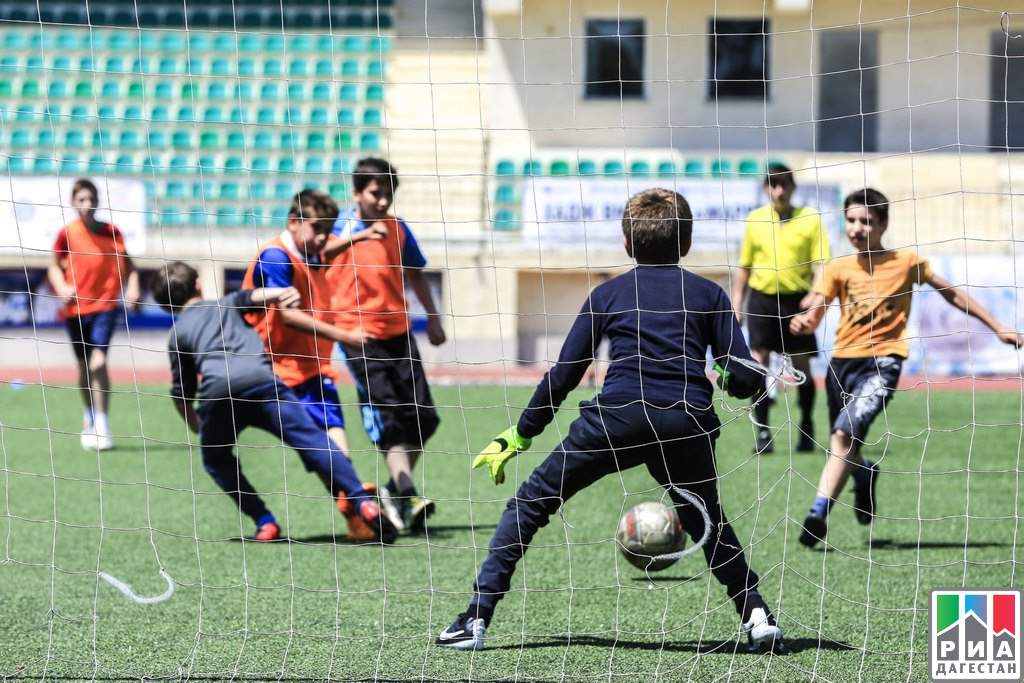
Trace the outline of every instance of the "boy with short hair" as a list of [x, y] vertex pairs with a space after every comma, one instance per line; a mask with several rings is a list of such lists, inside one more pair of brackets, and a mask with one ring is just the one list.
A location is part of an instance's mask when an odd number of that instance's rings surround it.
[[367, 435], [385, 458], [391, 477], [382, 493], [382, 504], [396, 526], [422, 532], [427, 517], [434, 512], [435, 502], [418, 494], [411, 472], [425, 444], [438, 427], [440, 421], [422, 367], [418, 346], [411, 332], [405, 284], [411, 288], [428, 314], [427, 336], [432, 345], [441, 345], [446, 339], [428, 283], [421, 272], [427, 262], [406, 222], [389, 214], [398, 184], [397, 170], [385, 159], [367, 158], [359, 161], [353, 173], [354, 212], [338, 218], [332, 233], [342, 239], [354, 240], [362, 235], [374, 235], [333, 258], [327, 277], [332, 291], [336, 325], [343, 329], [362, 329], [368, 339], [359, 344], [344, 340], [339, 344], [356, 383]]
[[879, 474], [878, 464], [863, 458], [860, 451], [873, 420], [882, 412], [894, 394], [909, 347], [905, 337], [914, 285], [932, 285], [948, 303], [983, 322], [1005, 343], [1020, 348], [1024, 342], [1024, 335], [1007, 329], [967, 293], [931, 271], [929, 263], [910, 250], [889, 250], [880, 243], [889, 222], [889, 200], [879, 191], [866, 187], [845, 197], [845, 232], [858, 253], [833, 260], [826, 267], [823, 280], [815, 285], [816, 307], [794, 317], [789, 325], [794, 334], [812, 334], [825, 315], [826, 305], [837, 299], [842, 310], [826, 384], [832, 433], [827, 461], [820, 476], [816, 498], [804, 522], [799, 542], [810, 548], [826, 537], [829, 511], [851, 475], [854, 480], [854, 513], [859, 524], [870, 525], [877, 511], [875, 491]]
[[501, 434], [475, 460], [474, 467], [487, 466], [493, 482], [502, 483], [506, 461], [528, 447], [553, 419], [558, 407], [582, 379], [602, 339], [608, 339], [610, 363], [601, 392], [593, 399], [580, 404], [580, 413], [560, 445], [531, 474], [508, 503], [489, 546], [489, 552], [478, 575], [468, 609], [438, 637], [437, 645], [459, 649], [480, 649], [496, 605], [508, 591], [514, 569], [536, 533], [567, 499], [608, 474], [642, 465], [671, 496], [684, 529], [696, 542], [706, 529], [702, 513], [674, 490], [678, 487], [702, 499], [711, 522], [703, 552], [713, 576], [727, 588], [752, 647], [764, 651], [781, 650], [782, 633], [757, 589], [758, 577], [747, 564], [739, 542], [722, 509], [718, 493], [714, 449], [721, 425], [712, 405], [713, 388], [705, 372], [705, 357], [710, 346], [723, 388], [738, 398], [752, 397], [763, 385], [761, 374], [737, 360], [753, 363], [727, 296], [719, 286], [678, 266], [691, 247], [692, 214], [684, 197], [666, 189], [652, 189], [631, 197], [622, 220], [625, 252], [636, 260], [635, 268], [596, 287], [585, 302], [564, 343], [557, 363], [544, 377], [516, 425]]
[[[285, 232], [263, 245], [244, 276], [243, 287], [295, 287], [302, 297], [297, 307], [287, 310], [276, 308], [262, 309], [247, 314], [246, 318], [262, 338], [276, 375], [294, 392], [313, 420], [327, 432], [341, 451], [347, 451], [348, 445], [340, 399], [334, 382], [339, 373], [331, 364], [332, 342], [361, 343], [365, 337], [357, 326], [344, 328], [333, 326], [329, 287], [325, 277], [326, 263], [321, 253], [329, 243], [329, 234], [339, 213], [337, 204], [326, 194], [314, 189], [306, 189], [296, 194], [290, 207]], [[352, 526], [348, 535], [356, 539], [370, 534], [351, 513], [350, 504], [343, 495], [338, 497], [338, 507]], [[330, 244], [334, 253], [342, 251], [358, 240], [335, 240]], [[371, 234], [359, 239], [373, 239]]]
[[123, 235], [115, 225], [96, 220], [99, 194], [96, 185], [87, 179], [78, 179], [72, 189], [72, 205], [79, 216], [59, 231], [53, 249], [54, 259], [47, 271], [48, 281], [52, 289], [65, 303], [65, 322], [78, 363], [79, 385], [84, 406], [81, 445], [86, 450], [111, 450], [114, 446], [109, 427], [108, 406], [110, 387], [107, 360], [109, 346], [118, 318], [118, 305], [122, 295], [127, 306], [136, 306], [140, 296], [138, 274], [126, 252]]
[[[157, 304], [177, 315], [168, 340], [173, 380], [171, 394], [176, 408], [193, 432], [199, 433], [204, 468], [257, 526], [255, 540], [276, 540], [280, 533], [276, 520], [245, 476], [233, 451], [239, 432], [252, 425], [278, 436], [297, 451], [307, 469], [329, 483], [333, 493], [342, 493], [351, 504], [350, 517], [358, 519], [373, 535], [354, 539], [392, 542], [396, 532], [359, 480], [350, 462], [323, 429], [312, 420], [292, 390], [276, 377], [261, 340], [244, 319], [243, 313], [278, 304], [273, 310], [296, 308], [303, 297], [294, 287], [242, 289], [217, 301], [204, 301], [196, 270], [181, 262], [175, 262], [156, 272], [151, 289]], [[200, 405], [196, 410], [197, 388]]]

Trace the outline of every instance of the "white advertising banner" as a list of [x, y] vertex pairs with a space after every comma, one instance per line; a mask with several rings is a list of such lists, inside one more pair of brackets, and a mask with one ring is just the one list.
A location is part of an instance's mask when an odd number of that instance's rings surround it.
[[[0, 183], [0, 251], [30, 254], [49, 253], [60, 229], [77, 216], [71, 205], [71, 192], [76, 178], [51, 176], [15, 177]], [[99, 193], [99, 220], [113, 222], [124, 234], [128, 253], [138, 255], [144, 253], [146, 246], [145, 221], [146, 200], [144, 182], [137, 180], [106, 178], [95, 178]]]
[[[745, 229], [745, 219], [751, 210], [769, 202], [760, 180], [689, 179], [560, 177], [535, 179], [524, 184], [522, 215], [522, 234], [525, 242], [545, 248], [589, 249], [621, 249], [622, 239], [621, 219], [628, 197], [646, 189], [663, 187], [680, 192], [688, 201], [694, 216], [692, 248], [696, 250], [729, 248], [737, 250]], [[813, 206], [823, 214], [831, 239], [838, 235], [839, 192], [836, 186], [800, 185], [794, 197], [794, 204]]]

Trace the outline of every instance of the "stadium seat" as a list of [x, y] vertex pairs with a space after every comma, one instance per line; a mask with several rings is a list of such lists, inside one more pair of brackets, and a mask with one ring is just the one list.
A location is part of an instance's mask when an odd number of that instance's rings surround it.
[[381, 145], [380, 136], [374, 132], [364, 132], [360, 137], [360, 148], [364, 150], [375, 150], [380, 149]]
[[276, 114], [274, 109], [269, 107], [263, 107], [258, 110], [257, 117], [257, 123], [261, 125], [270, 125], [275, 123], [276, 119]]
[[82, 72], [90, 72], [95, 71], [94, 61], [91, 56], [86, 56], [79, 59], [78, 70]]
[[208, 34], [196, 31], [190, 31], [188, 35], [188, 48], [190, 53], [209, 51], [211, 44]]
[[285, 47], [285, 40], [283, 35], [279, 33], [269, 33], [264, 36], [264, 42], [263, 49], [268, 52], [282, 52]]
[[289, 82], [287, 90], [287, 96], [290, 101], [294, 101], [300, 103], [306, 101], [306, 84], [303, 82]]
[[10, 97], [13, 93], [13, 84], [9, 81], [3, 79], [0, 83], [0, 97]]
[[185, 183], [178, 181], [170, 181], [165, 186], [165, 197], [171, 199], [185, 199]]
[[670, 160], [659, 162], [657, 172], [660, 177], [675, 177], [677, 170], [675, 162]]
[[242, 172], [244, 168], [244, 163], [242, 157], [233, 156], [225, 157], [224, 172], [228, 174], [238, 174]]
[[160, 105], [153, 108], [150, 115], [150, 120], [154, 122], [163, 122], [170, 121], [169, 110], [166, 106]]
[[27, 44], [26, 36], [25, 32], [18, 30], [10, 30], [4, 36], [3, 45], [7, 48], [11, 48], [17, 50], [21, 50], [25, 48]]
[[714, 177], [721, 177], [732, 173], [732, 165], [730, 161], [725, 159], [715, 159], [711, 165], [711, 175]]
[[498, 161], [495, 167], [495, 171], [496, 175], [515, 175], [515, 165], [514, 161], [508, 159], [504, 159]]
[[310, 114], [309, 121], [310, 125], [326, 126], [329, 125], [329, 118], [328, 111], [323, 108], [317, 107], [310, 110]]
[[342, 45], [343, 51], [353, 53], [363, 52], [366, 48], [367, 44], [363, 37], [354, 35], [349, 35], [344, 38]]
[[37, 146], [41, 148], [53, 148], [55, 141], [53, 130], [47, 128], [39, 131], [37, 139]]
[[103, 99], [108, 99], [115, 100], [120, 98], [121, 90], [121, 83], [118, 81], [110, 81], [103, 83], [100, 96]]
[[270, 171], [271, 166], [269, 158], [260, 156], [261, 157], [254, 157], [251, 162], [251, 170], [255, 173], [266, 173]]
[[248, 195], [251, 200], [262, 200], [268, 198], [268, 189], [266, 184], [261, 182], [250, 182], [248, 185]]
[[329, 84], [325, 83], [317, 83], [313, 85], [312, 96], [313, 101], [322, 102], [330, 101], [331, 97], [331, 89]]
[[758, 176], [764, 172], [764, 166], [756, 160], [752, 159], [742, 159], [738, 166], [738, 173], [743, 176], [752, 177]]
[[340, 108], [338, 111], [337, 121], [338, 125], [345, 126], [355, 126], [356, 119], [354, 110], [349, 108]]
[[384, 89], [382, 84], [374, 83], [366, 85], [366, 91], [365, 96], [367, 101], [372, 102], [384, 101]]
[[271, 133], [267, 132], [257, 132], [254, 137], [253, 144], [255, 149], [263, 150], [272, 149], [273, 147], [273, 137]]
[[145, 92], [143, 83], [140, 81], [133, 81], [129, 83], [127, 96], [130, 98], [140, 99], [144, 97]]
[[133, 105], [125, 108], [123, 118], [126, 120], [140, 121], [144, 120], [144, 115], [141, 107]]
[[188, 149], [192, 147], [191, 135], [186, 131], [175, 131], [172, 136], [172, 146], [176, 149]]
[[391, 50], [391, 40], [387, 37], [375, 36], [369, 38], [366, 45], [367, 51], [375, 53], [385, 53]]
[[195, 115], [193, 107], [189, 106], [179, 107], [177, 115], [177, 120], [180, 122], [195, 122]]
[[92, 141], [92, 147], [96, 149], [105, 149], [111, 147], [112, 137], [111, 131], [106, 129], [101, 129], [93, 132]]
[[125, 149], [133, 149], [139, 147], [140, 143], [138, 133], [134, 130], [123, 130], [120, 134], [118, 143], [120, 148]]
[[182, 173], [191, 171], [192, 167], [187, 156], [181, 155], [175, 155], [170, 160], [168, 166], [168, 171], [174, 173]]
[[285, 113], [285, 123], [292, 126], [301, 125], [303, 124], [305, 119], [303, 107], [295, 106], [287, 109]]
[[309, 150], [326, 150], [327, 147], [326, 142], [326, 135], [321, 132], [313, 132], [308, 134], [307, 138], [306, 149]]
[[579, 175], [597, 175], [597, 165], [593, 160], [579, 160], [577, 169]]
[[237, 75], [243, 77], [250, 77], [255, 75], [255, 63], [253, 59], [249, 58], [243, 58], [238, 61], [237, 66]]
[[128, 154], [123, 154], [118, 156], [112, 170], [119, 173], [132, 173], [136, 171], [134, 160], [132, 156]]
[[250, 119], [249, 111], [247, 108], [239, 107], [233, 107], [230, 112], [229, 119], [229, 123], [249, 123]]
[[499, 231], [508, 231], [517, 229], [519, 227], [513, 210], [503, 209], [496, 212], [492, 224], [492, 229]]
[[78, 123], [86, 123], [90, 118], [90, 108], [85, 105], [76, 105], [70, 110], [70, 114], [69, 118], [71, 122]]
[[17, 148], [27, 147], [31, 146], [31, 138], [30, 131], [25, 129], [15, 129], [10, 136], [10, 146]]
[[381, 110], [373, 108], [374, 109], [366, 109], [363, 114], [363, 126], [382, 126], [383, 120]]
[[[67, 86], [64, 81], [60, 80], [50, 82], [47, 92], [49, 98], [62, 98], [67, 96]], [[22, 97], [38, 97], [38, 83], [34, 82], [25, 82], [22, 89]]]
[[106, 169], [106, 165], [105, 160], [102, 154], [92, 154], [90, 157], [87, 168], [88, 173], [95, 175], [103, 174]]
[[161, 130], [153, 130], [148, 133], [148, 144], [151, 150], [162, 150], [167, 147], [167, 137], [165, 131]]
[[495, 197], [495, 201], [499, 203], [512, 203], [516, 201], [516, 189], [515, 185], [509, 184], [503, 184], [496, 187]]
[[295, 59], [290, 62], [288, 72], [289, 77], [306, 77], [308, 74], [308, 65], [305, 59]]
[[367, 65], [367, 76], [371, 78], [377, 78], [382, 79], [385, 71], [384, 62], [381, 60], [370, 60]]
[[625, 171], [623, 162], [616, 160], [609, 160], [604, 163], [603, 170], [603, 175], [610, 176], [623, 175]]
[[249, 82], [239, 82], [235, 84], [232, 100], [249, 100], [253, 99], [253, 85]]
[[183, 31], [170, 30], [163, 33], [161, 41], [161, 47], [164, 52], [179, 54], [185, 51], [186, 45], [186, 37]]
[[29, 105], [23, 105], [18, 107], [15, 116], [15, 121], [27, 123], [34, 122], [38, 119], [37, 113], [34, 108]]
[[238, 199], [240, 196], [240, 189], [238, 183], [234, 182], [225, 182], [220, 185], [219, 196], [220, 199]]
[[223, 111], [220, 107], [214, 106], [204, 108], [203, 121], [209, 123], [214, 123], [223, 122], [224, 118], [223, 115]]
[[54, 71], [71, 71], [71, 61], [69, 57], [65, 56], [57, 56], [53, 61], [50, 68]]
[[123, 59], [118, 56], [113, 56], [106, 59], [105, 71], [111, 73], [123, 73], [125, 70], [125, 64]]
[[220, 137], [218, 133], [214, 131], [205, 131], [200, 134], [199, 145], [201, 149], [220, 149]]
[[71, 32], [62, 32], [58, 34], [56, 48], [63, 50], [73, 50], [82, 47], [76, 34]]
[[353, 149], [354, 145], [352, 134], [347, 131], [341, 131], [334, 136], [334, 148], [337, 150], [349, 150]]
[[263, 76], [266, 78], [279, 77], [283, 76], [283, 72], [280, 60], [272, 58], [265, 61], [263, 67]]
[[261, 88], [260, 97], [262, 100], [271, 101], [279, 99], [280, 88], [278, 84], [273, 82], [268, 83], [264, 83]]
[[161, 99], [171, 99], [173, 96], [173, 84], [170, 82], [158, 82], [154, 91], [154, 97]]
[[343, 61], [342, 65], [341, 74], [342, 78], [355, 78], [360, 76], [360, 70], [359, 61], [352, 59]]
[[299, 147], [298, 138], [298, 134], [294, 131], [288, 130], [280, 134], [279, 144], [280, 148], [286, 152], [295, 150]]
[[277, 170], [280, 173], [295, 173], [295, 161], [293, 157], [289, 155], [290, 156], [283, 156], [278, 159]]
[[333, 63], [329, 60], [318, 60], [315, 67], [314, 76], [321, 78], [333, 78]]
[[[214, 156], [208, 155], [201, 155], [198, 159], [198, 166], [200, 171], [204, 173], [209, 174], [216, 172], [217, 170], [216, 160]], [[203, 183], [205, 192], [207, 196], [212, 196], [212, 183], [207, 181]]]
[[555, 160], [550, 163], [548, 173], [553, 176], [562, 176], [569, 175], [570, 171], [570, 166], [568, 162], [563, 160]]
[[262, 50], [262, 40], [258, 34], [250, 33], [242, 33], [238, 45], [240, 51], [249, 52], [258, 52]]
[[207, 91], [207, 99], [227, 99], [227, 86], [225, 82], [221, 81], [214, 81], [209, 83]]
[[[160, 36], [158, 32], [150, 30], [151, 31], [141, 31], [139, 36], [140, 40], [140, 51], [145, 54], [150, 54], [159, 50]], [[146, 25], [155, 25], [159, 22], [155, 17], [152, 24], [147, 20]]]
[[541, 162], [536, 160], [529, 160], [523, 163], [523, 176], [539, 176], [543, 175], [543, 168]]
[[332, 161], [332, 172], [338, 174], [346, 176], [350, 175], [354, 167], [353, 161], [351, 157], [343, 156], [336, 156]]
[[18, 72], [18, 58], [14, 55], [4, 55], [0, 57], [0, 72], [9, 73]]
[[65, 132], [64, 146], [68, 148], [83, 148], [85, 145], [85, 137], [83, 131], [76, 129], [72, 129]]
[[213, 76], [226, 76], [231, 75], [231, 70], [229, 61], [227, 59], [217, 58], [210, 63], [210, 67], [209, 74]]
[[352, 83], [345, 83], [339, 87], [339, 99], [344, 102], [354, 102], [358, 101], [358, 87]]
[[133, 60], [131, 72], [135, 74], [144, 75], [153, 73], [152, 66], [152, 62], [147, 56], [142, 58], [137, 58]]
[[213, 47], [214, 51], [234, 53], [238, 44], [236, 36], [233, 32], [223, 32], [217, 34], [214, 38]]
[[46, 174], [53, 173], [55, 168], [54, 159], [50, 157], [39, 157], [34, 160], [33, 167], [33, 173]]
[[274, 185], [274, 199], [279, 200], [287, 200], [292, 198], [294, 194], [294, 187], [293, 183], [279, 182]]
[[323, 157], [315, 156], [307, 159], [305, 163], [304, 169], [306, 173], [319, 174], [324, 173], [324, 168]]
[[10, 174], [16, 174], [23, 173], [25, 169], [25, 160], [23, 157], [15, 156], [7, 156], [7, 169]]
[[171, 57], [165, 57], [159, 60], [158, 73], [162, 75], [173, 75], [178, 73], [178, 63], [176, 59]]
[[227, 140], [227, 149], [245, 149], [245, 138], [243, 133], [239, 131], [232, 131], [228, 133]]
[[207, 68], [206, 62], [202, 58], [192, 57], [186, 61], [186, 74], [194, 76], [206, 74]]
[[81, 173], [83, 164], [77, 156], [70, 155], [62, 158], [59, 167], [59, 173], [63, 175], [71, 175]]
[[199, 86], [197, 82], [188, 81], [182, 84], [180, 96], [182, 100], [189, 101], [197, 99], [201, 96], [199, 92]]
[[336, 40], [335, 37], [329, 34], [322, 34], [315, 37], [315, 51], [323, 53], [333, 53], [336, 49], [338, 50], [342, 49], [342, 45], [339, 40]]

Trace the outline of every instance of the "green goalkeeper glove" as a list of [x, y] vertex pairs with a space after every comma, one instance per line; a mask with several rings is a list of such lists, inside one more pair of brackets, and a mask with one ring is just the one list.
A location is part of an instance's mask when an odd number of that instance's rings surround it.
[[532, 438], [520, 436], [516, 427], [511, 427], [499, 435], [481, 452], [477, 455], [473, 463], [473, 468], [487, 466], [490, 477], [496, 485], [505, 481], [504, 468], [507, 461], [532, 445]]
[[729, 390], [729, 380], [731, 376], [731, 373], [720, 366], [719, 364], [715, 363], [712, 369], [720, 374], [716, 380], [717, 386], [724, 391], [731, 394]]

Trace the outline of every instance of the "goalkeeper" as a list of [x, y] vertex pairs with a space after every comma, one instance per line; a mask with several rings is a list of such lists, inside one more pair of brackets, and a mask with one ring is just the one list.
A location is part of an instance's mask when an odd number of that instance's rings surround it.
[[437, 638], [438, 645], [465, 650], [483, 648], [485, 631], [501, 598], [508, 592], [514, 569], [535, 535], [566, 500], [610, 473], [644, 465], [659, 484], [669, 489], [684, 529], [696, 542], [705, 534], [705, 522], [700, 510], [675, 493], [674, 486], [701, 498], [712, 523], [703, 550], [707, 563], [734, 603], [752, 646], [763, 651], [781, 648], [781, 630], [757, 590], [758, 576], [748, 567], [740, 543], [720, 507], [713, 449], [721, 426], [712, 406], [713, 388], [706, 374], [705, 358], [709, 346], [715, 359], [721, 386], [738, 398], [752, 397], [763, 385], [763, 376], [733, 359], [752, 360], [728, 298], [719, 286], [678, 266], [691, 247], [692, 215], [685, 199], [676, 192], [653, 188], [631, 197], [622, 220], [625, 251], [638, 262], [635, 268], [593, 289], [563, 344], [557, 364], [544, 376], [517, 425], [503, 432], [474, 462], [474, 467], [486, 466], [494, 483], [502, 483], [507, 462], [532, 442], [553, 419], [559, 406], [585, 375], [603, 338], [608, 338], [610, 363], [600, 395], [580, 404], [580, 412], [562, 443], [538, 466], [509, 501], [491, 541], [468, 609]]

